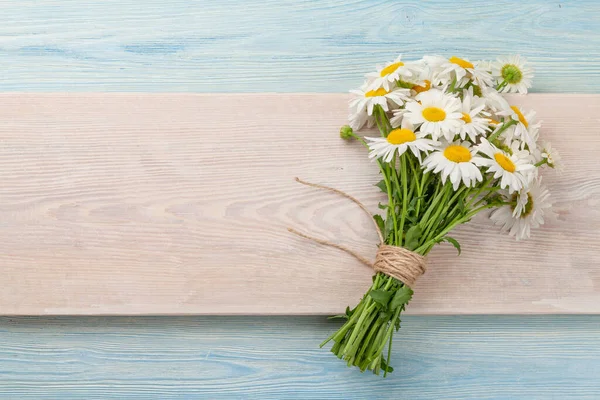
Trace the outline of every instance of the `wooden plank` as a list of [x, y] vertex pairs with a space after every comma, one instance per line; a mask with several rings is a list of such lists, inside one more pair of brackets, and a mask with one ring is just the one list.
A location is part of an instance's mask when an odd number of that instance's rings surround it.
[[318, 349], [318, 343], [340, 325], [322, 317], [232, 318], [147, 318], [100, 318], [96, 317], [60, 318], [0, 318], [0, 397], [8, 399], [170, 399], [345, 399], [511, 399], [597, 399], [600, 394], [600, 316], [511, 317], [503, 316], [458, 317], [405, 317], [401, 333], [395, 336], [392, 359], [396, 370], [385, 379], [350, 369], [324, 349]]
[[221, 1], [155, 0], [48, 0], [43, 0], [0, 1], [0, 66], [0, 91], [136, 91], [165, 92], [344, 92], [360, 84], [362, 75], [400, 52], [415, 59], [427, 53], [494, 59], [498, 55], [519, 53], [530, 58], [537, 70], [535, 91], [600, 93], [600, 2], [593, 0], [553, 2], [538, 0], [523, 2], [472, 1], [366, 0], [325, 0], [300, 2], [293, 0], [225, 0]]
[[[378, 172], [359, 145], [342, 141], [336, 133], [346, 117], [346, 95], [326, 94], [268, 95], [6, 94], [0, 96], [0, 153], [0, 269], [6, 289], [0, 292], [0, 314], [285, 314], [336, 313], [358, 300], [370, 283], [371, 271], [346, 254], [290, 235], [285, 228], [292, 226], [347, 245], [367, 256], [375, 254], [376, 237], [369, 219], [350, 201], [294, 183], [294, 176], [340, 188], [364, 201], [374, 213], [382, 197], [374, 186]], [[561, 218], [535, 233], [533, 240], [519, 243], [500, 233], [483, 217], [455, 233], [464, 250], [460, 258], [450, 245], [441, 245], [431, 254], [429, 272], [419, 281], [409, 312], [421, 314], [504, 313], [600, 313], [600, 273], [598, 256], [600, 233], [600, 171], [597, 160], [600, 95], [539, 95], [513, 98], [516, 103], [537, 110], [545, 123], [542, 135], [563, 152], [567, 169], [563, 176], [546, 175]]]

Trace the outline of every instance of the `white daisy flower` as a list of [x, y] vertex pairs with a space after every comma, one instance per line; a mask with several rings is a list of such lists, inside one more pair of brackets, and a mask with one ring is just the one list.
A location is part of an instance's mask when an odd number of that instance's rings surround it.
[[376, 105], [381, 106], [386, 113], [391, 108], [396, 108], [404, 104], [411, 92], [407, 89], [396, 88], [390, 91], [383, 88], [381, 88], [374, 90], [367, 90], [366, 84], [358, 90], [353, 90], [349, 91], [356, 96], [350, 101], [350, 108], [355, 113], [359, 113], [364, 110], [366, 110], [368, 115], [373, 115], [373, 110]]
[[375, 116], [368, 114], [366, 109], [363, 109], [358, 112], [351, 113], [349, 116], [349, 125], [353, 130], [358, 131], [366, 124], [368, 128], [373, 127], [376, 123]]
[[444, 140], [434, 148], [437, 150], [431, 154], [424, 160], [422, 165], [426, 172], [431, 171], [441, 174], [442, 183], [445, 183], [448, 177], [453, 186], [456, 191], [462, 181], [468, 187], [472, 186], [483, 179], [481, 172], [477, 167], [475, 162], [479, 157], [476, 156], [476, 150], [471, 148], [469, 142], [448, 142]]
[[402, 81], [410, 86], [412, 96], [415, 96], [420, 93], [430, 90], [432, 88], [439, 88], [438, 84], [435, 81], [435, 74], [437, 73], [433, 67], [428, 64], [423, 60], [420, 60], [412, 63], [413, 75], [410, 79], [404, 80]]
[[564, 168], [561, 157], [557, 150], [553, 148], [549, 142], [543, 143], [541, 148], [536, 149], [534, 153], [534, 159], [536, 163], [545, 163], [550, 167], [556, 170], [561, 173]]
[[505, 205], [495, 210], [491, 213], [490, 218], [495, 224], [501, 226], [502, 232], [508, 232], [512, 236], [516, 236], [517, 240], [525, 239], [530, 237], [531, 228], [537, 228], [544, 223], [544, 217], [553, 217], [556, 215], [551, 210], [552, 205], [549, 200], [550, 194], [546, 187], [541, 184], [541, 177], [532, 182], [528, 190], [524, 190], [515, 194], [511, 197], [506, 196], [508, 201], [512, 201], [515, 205]]
[[396, 86], [396, 82], [404, 78], [410, 78], [413, 74], [410, 64], [406, 64], [401, 61], [401, 54], [392, 62], [388, 63], [382, 67], [378, 67], [377, 72], [367, 74], [366, 76], [369, 81], [369, 88], [372, 89], [384, 88], [385, 90], [389, 91]]
[[491, 86], [493, 83], [493, 77], [487, 69], [487, 64], [473, 63], [466, 60], [453, 56], [440, 66], [442, 70], [439, 74], [440, 77], [448, 77], [441, 80], [451, 80], [456, 77], [457, 87], [463, 86], [469, 79], [473, 79], [478, 86], [482, 87]]
[[411, 124], [404, 119], [402, 128], [397, 128], [392, 130], [387, 137], [364, 137], [368, 141], [369, 150], [370, 148], [369, 158], [373, 159], [377, 158], [381, 158], [387, 163], [391, 162], [395, 154], [402, 155], [409, 149], [421, 163], [421, 152], [427, 152], [432, 151], [437, 143], [430, 139], [423, 138], [420, 133], [415, 133]]
[[485, 116], [489, 116], [489, 113], [483, 111], [486, 107], [484, 99], [473, 95], [473, 90], [472, 87], [467, 90], [463, 90], [463, 94], [462, 107], [461, 111], [464, 124], [461, 125], [459, 134], [461, 139], [464, 140], [468, 136], [475, 143], [477, 136], [485, 133], [489, 128], [490, 119], [483, 117]]
[[451, 95], [444, 94], [441, 90], [429, 90], [416, 96], [417, 101], [407, 102], [405, 116], [413, 125], [420, 125], [420, 131], [426, 134], [430, 134], [435, 141], [443, 135], [448, 141], [452, 141], [455, 135], [458, 133], [463, 122], [461, 119], [464, 115], [460, 112], [461, 106], [461, 100]]
[[535, 122], [535, 111], [531, 110], [524, 114], [520, 108], [516, 106], [510, 106], [510, 111], [508, 110], [498, 113], [498, 115], [506, 115], [511, 117], [511, 118], [518, 123], [511, 129], [507, 130], [506, 135], [510, 141], [513, 137], [513, 136], [521, 140], [523, 149], [526, 144], [531, 152], [535, 150], [541, 124], [541, 122]]
[[406, 109], [402, 108], [398, 109], [392, 110], [392, 116], [390, 119], [390, 123], [393, 128], [400, 127], [404, 119], [404, 115], [407, 113]]
[[443, 65], [445, 65], [449, 62], [447, 58], [440, 56], [424, 56], [422, 61], [426, 66], [428, 70], [430, 81], [433, 86], [437, 86], [444, 85], [448, 84], [451, 79], [450, 74], [441, 74], [444, 70]]
[[508, 115], [512, 112], [511, 107], [507, 100], [494, 89], [492, 88], [482, 88], [482, 95], [485, 100], [486, 106], [493, 112], [498, 115]]
[[493, 179], [501, 178], [500, 187], [507, 190], [511, 193], [518, 191], [526, 187], [531, 177], [531, 174], [535, 168], [531, 161], [528, 152], [513, 152], [511, 154], [500, 149], [493, 145], [487, 139], [483, 138], [481, 142], [477, 147], [477, 151], [489, 157], [489, 158], [478, 157], [475, 161], [476, 165], [480, 166], [487, 167], [487, 172], [493, 173]]
[[498, 61], [492, 64], [492, 73], [498, 83], [500, 92], [511, 92], [525, 94], [532, 85], [532, 80], [534, 75], [531, 67], [527, 66], [525, 58], [518, 55], [514, 55], [512, 56], [502, 57], [498, 58]]

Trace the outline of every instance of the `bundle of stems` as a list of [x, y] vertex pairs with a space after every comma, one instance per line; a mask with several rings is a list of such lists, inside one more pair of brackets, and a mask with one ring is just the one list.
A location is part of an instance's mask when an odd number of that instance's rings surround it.
[[[376, 159], [383, 179], [377, 185], [387, 196], [387, 203], [378, 206], [385, 211], [385, 218], [379, 215], [373, 216], [383, 234], [385, 244], [403, 247], [424, 256], [438, 243], [446, 241], [455, 246], [460, 254], [460, 244], [448, 234], [457, 226], [467, 222], [478, 213], [489, 208], [501, 206], [504, 202], [494, 193], [499, 189], [495, 179], [489, 177], [473, 187], [462, 186], [455, 191], [450, 181], [442, 182], [439, 175], [424, 171], [419, 160], [412, 153], [406, 152], [401, 155], [395, 155], [390, 162]], [[339, 358], [347, 361], [348, 365], [359, 367], [361, 371], [370, 370], [377, 374], [384, 370], [384, 376], [394, 370], [390, 365], [393, 335], [400, 328], [401, 316], [413, 295], [412, 289], [402, 282], [379, 271], [373, 277], [373, 283], [356, 307], [347, 309], [345, 314], [333, 317], [347, 319], [342, 327], [321, 343], [321, 347], [333, 340], [332, 352]], [[392, 129], [387, 114], [377, 105], [374, 111], [380, 134], [386, 138]], [[346, 127], [342, 129], [342, 137], [355, 139], [368, 147], [364, 139]], [[499, 134], [512, 123], [508, 122], [495, 133]]]

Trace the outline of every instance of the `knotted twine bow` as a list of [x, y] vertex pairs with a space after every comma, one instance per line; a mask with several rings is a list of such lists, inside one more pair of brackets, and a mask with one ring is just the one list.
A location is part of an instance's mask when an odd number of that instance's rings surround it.
[[366, 213], [370, 216], [374, 223], [379, 239], [380, 243], [374, 263], [357, 253], [347, 247], [302, 233], [292, 228], [288, 228], [289, 231], [297, 235], [321, 244], [339, 249], [353, 256], [364, 264], [372, 268], [377, 272], [381, 272], [394, 278], [402, 282], [406, 285], [412, 288], [418, 277], [422, 275], [426, 270], [425, 257], [412, 251], [401, 247], [388, 245], [384, 243], [384, 239], [381, 231], [376, 221], [373, 219], [371, 214], [363, 204], [355, 198], [348, 194], [337, 189], [326, 186], [303, 181], [298, 178], [294, 178], [297, 182], [309, 186], [330, 191], [338, 194], [349, 199], [355, 203]]

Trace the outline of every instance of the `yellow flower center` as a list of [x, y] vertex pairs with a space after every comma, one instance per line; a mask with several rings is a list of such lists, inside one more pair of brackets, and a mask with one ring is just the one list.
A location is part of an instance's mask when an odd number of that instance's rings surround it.
[[432, 122], [436, 122], [443, 121], [446, 117], [446, 113], [443, 109], [436, 107], [428, 107], [424, 109], [423, 108], [422, 115], [427, 121]]
[[365, 97], [374, 97], [383, 96], [389, 93], [388, 91], [383, 88], [378, 88], [380, 89], [372, 90], [371, 90], [365, 93]]
[[453, 56], [449, 59], [450, 62], [460, 66], [461, 67], [466, 69], [467, 68], [474, 68], [474, 65], [471, 63], [463, 59]]
[[380, 75], [382, 77], [384, 77], [394, 72], [400, 67], [404, 65], [405, 64], [401, 62], [397, 62], [392, 64], [391, 64], [381, 70]]
[[470, 161], [472, 157], [469, 149], [463, 146], [459, 145], [449, 145], [444, 151], [444, 155], [447, 159], [456, 163], [466, 162]]
[[494, 119], [490, 118], [488, 118], [489, 123], [495, 125], [501, 124], [500, 123], [500, 122]]
[[388, 134], [387, 139], [389, 143], [394, 145], [398, 145], [416, 140], [416, 135], [412, 130], [406, 129], [394, 129]]
[[467, 113], [462, 113], [462, 115], [463, 115], [461, 119], [467, 123], [471, 123], [472, 121], [471, 116]]
[[425, 80], [424, 83], [425, 83], [424, 86], [422, 86], [416, 85], [412, 87], [412, 89], [419, 93], [427, 91], [431, 88], [431, 83], [429, 80]]
[[505, 170], [509, 172], [513, 173], [517, 170], [515, 165], [508, 157], [501, 153], [495, 153], [494, 158], [499, 165]]
[[528, 128], [528, 122], [518, 107], [514, 106], [511, 106], [511, 108], [517, 115], [520, 122], [527, 128]]

